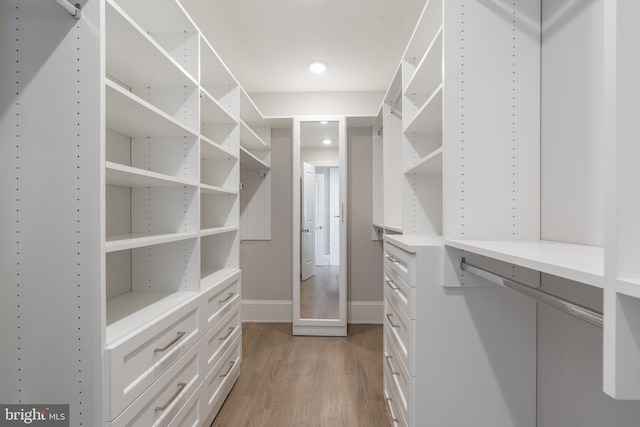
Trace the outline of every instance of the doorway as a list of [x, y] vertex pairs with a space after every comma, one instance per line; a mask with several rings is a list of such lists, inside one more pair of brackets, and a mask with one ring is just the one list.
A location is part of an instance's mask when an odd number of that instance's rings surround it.
[[346, 335], [346, 170], [346, 135], [344, 118], [294, 118], [293, 171], [294, 238], [293, 285], [293, 329], [295, 335], [321, 335], [342, 336]]

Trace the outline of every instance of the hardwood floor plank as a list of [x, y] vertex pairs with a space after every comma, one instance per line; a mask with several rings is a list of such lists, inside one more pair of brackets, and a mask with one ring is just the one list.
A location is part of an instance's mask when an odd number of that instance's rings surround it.
[[348, 337], [311, 337], [291, 335], [291, 324], [260, 324], [244, 323], [243, 328], [243, 359], [240, 377], [221, 409], [211, 427], [279, 427], [283, 426], [300, 427], [380, 427], [389, 425], [382, 389], [382, 325], [349, 325]]

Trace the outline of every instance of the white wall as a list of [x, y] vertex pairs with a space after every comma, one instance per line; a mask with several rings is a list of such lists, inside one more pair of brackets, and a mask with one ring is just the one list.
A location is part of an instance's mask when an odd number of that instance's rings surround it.
[[[273, 129], [272, 134], [272, 241], [242, 241], [240, 249], [240, 264], [243, 271], [243, 297], [245, 313], [253, 312], [264, 317], [253, 316], [250, 320], [291, 321], [291, 311], [292, 285], [291, 281], [292, 233], [291, 222], [292, 194], [292, 140], [291, 129]], [[380, 243], [371, 239], [371, 206], [372, 190], [371, 169], [372, 143], [371, 128], [347, 129], [348, 159], [348, 177], [349, 229], [348, 302], [369, 305], [382, 304], [382, 248]], [[263, 305], [260, 310], [252, 310], [259, 305]], [[272, 312], [274, 317], [268, 317], [267, 311]]]

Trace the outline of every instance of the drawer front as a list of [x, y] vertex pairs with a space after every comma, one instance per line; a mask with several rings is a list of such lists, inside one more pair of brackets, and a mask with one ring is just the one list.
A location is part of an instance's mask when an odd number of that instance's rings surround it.
[[210, 419], [217, 414], [225, 399], [239, 375], [242, 355], [241, 335], [236, 339], [205, 378], [204, 386], [205, 412], [205, 419]]
[[240, 304], [236, 303], [233, 308], [233, 311], [229, 312], [224, 318], [206, 334], [203, 343], [203, 362], [204, 360], [203, 372], [210, 372], [225, 351], [230, 347], [237, 337], [241, 335], [242, 327], [240, 315]]
[[384, 279], [385, 283], [384, 282], [385, 289], [390, 290], [394, 300], [394, 304], [405, 312], [409, 318], [414, 319], [416, 318], [415, 313], [415, 288], [410, 286], [386, 264], [384, 268], [385, 275]]
[[415, 371], [415, 357], [414, 353], [415, 337], [415, 320], [409, 319], [407, 315], [393, 303], [393, 298], [389, 289], [385, 289], [384, 312], [384, 328], [389, 334], [394, 341], [400, 357], [411, 374], [414, 375]]
[[397, 247], [390, 243], [385, 242], [384, 249], [384, 263], [388, 266], [411, 287], [415, 287], [415, 273], [416, 269], [415, 267], [416, 259], [415, 255], [405, 251]]
[[116, 417], [162, 375], [195, 344], [202, 335], [201, 330], [199, 305], [197, 300], [193, 300], [171, 313], [159, 319], [127, 339], [117, 343], [106, 349], [107, 377], [107, 419], [112, 420]]
[[402, 417], [400, 409], [398, 405], [398, 400], [396, 392], [394, 388], [393, 382], [388, 375], [390, 375], [388, 371], [385, 371], [383, 376], [384, 384], [384, 392], [383, 392], [390, 423], [390, 426], [395, 427], [405, 427], [406, 423], [403, 417]]
[[169, 427], [190, 427], [203, 426], [204, 422], [204, 402], [202, 390], [202, 383], [168, 426]]
[[112, 427], [135, 427], [146, 426], [153, 427], [168, 426], [200, 385], [203, 377], [200, 371], [201, 364], [200, 359], [199, 345], [195, 345], [175, 364], [112, 422], [107, 424]]
[[410, 425], [415, 425], [412, 421], [414, 410], [414, 384], [415, 378], [410, 375], [399, 354], [393, 340], [386, 337], [384, 349], [384, 361], [385, 365], [384, 369], [389, 373], [390, 380], [393, 384], [393, 388], [396, 392], [397, 402], [402, 418]]
[[220, 282], [203, 293], [203, 320], [204, 330], [207, 331], [214, 327], [226, 314], [233, 310], [236, 305], [241, 301], [241, 272], [239, 271]]

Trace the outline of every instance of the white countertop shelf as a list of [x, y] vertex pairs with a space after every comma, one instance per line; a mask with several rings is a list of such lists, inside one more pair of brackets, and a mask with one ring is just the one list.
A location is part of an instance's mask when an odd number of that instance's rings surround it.
[[106, 184], [131, 188], [136, 187], [180, 187], [189, 186], [198, 187], [198, 182], [191, 180], [179, 178], [154, 172], [136, 168], [129, 166], [107, 161], [106, 164]]
[[107, 300], [106, 305], [106, 337], [107, 349], [118, 340], [132, 333], [146, 324], [170, 311], [174, 310], [198, 296], [199, 292], [183, 291], [166, 292], [140, 291], [138, 292], [129, 292]]
[[192, 233], [189, 232], [185, 233], [131, 233], [106, 236], [105, 249], [106, 253], [138, 248], [186, 240], [192, 239], [198, 237], [198, 233]]
[[443, 149], [444, 148], [440, 147], [422, 159], [415, 165], [405, 170], [404, 174], [414, 173], [427, 174], [438, 173], [442, 173], [442, 157]]
[[410, 253], [436, 251], [442, 251], [444, 247], [444, 241], [442, 236], [436, 235], [384, 235], [384, 240]]
[[203, 291], [211, 287], [234, 274], [238, 273], [240, 270], [237, 268], [223, 268], [221, 269], [202, 269], [201, 288]]
[[464, 240], [445, 240], [445, 245], [495, 259], [501, 261], [517, 265], [600, 288], [604, 288], [604, 248], [543, 240], [486, 241]]
[[106, 127], [120, 134], [131, 137], [155, 137], [178, 136], [197, 136], [197, 133], [188, 128], [169, 115], [133, 94], [108, 78], [105, 80], [106, 104]]

